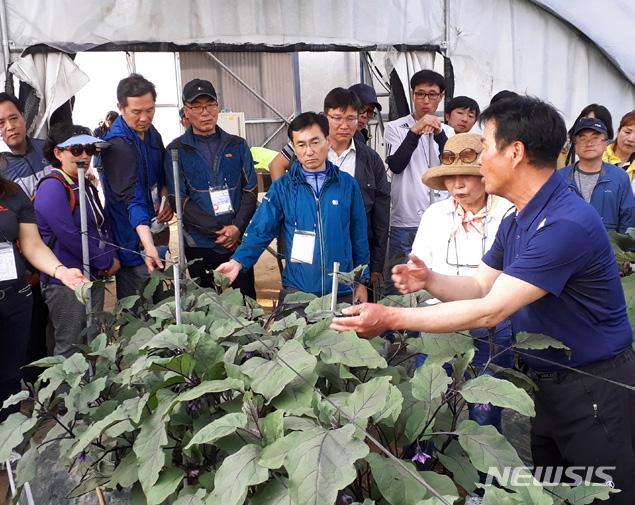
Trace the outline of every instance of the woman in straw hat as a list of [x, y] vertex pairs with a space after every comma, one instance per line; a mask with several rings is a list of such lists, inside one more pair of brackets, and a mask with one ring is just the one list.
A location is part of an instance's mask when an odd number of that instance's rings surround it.
[[[423, 183], [434, 190], [446, 190], [452, 195], [448, 199], [434, 203], [424, 213], [413, 244], [412, 254], [424, 262], [431, 270], [447, 275], [471, 275], [475, 273], [483, 256], [493, 243], [498, 227], [512, 204], [503, 198], [487, 194], [479, 170], [478, 158], [482, 148], [480, 138], [477, 134], [463, 133], [451, 137], [445, 145], [441, 158], [442, 165], [429, 169], [422, 177]], [[487, 405], [469, 405], [470, 418], [482, 424], [491, 424], [501, 431], [501, 409]], [[490, 357], [489, 332], [485, 327], [471, 331], [477, 351], [471, 364], [477, 367], [483, 367]], [[511, 345], [511, 328], [509, 320], [497, 325], [494, 340], [496, 351], [492, 354], [497, 354]], [[504, 352], [491, 361], [500, 366], [511, 367], [512, 353]]]

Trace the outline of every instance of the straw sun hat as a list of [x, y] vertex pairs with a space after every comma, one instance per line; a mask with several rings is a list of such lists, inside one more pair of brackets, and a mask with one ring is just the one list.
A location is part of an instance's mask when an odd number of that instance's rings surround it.
[[449, 138], [446, 143], [441, 157], [442, 161], [442, 165], [431, 168], [424, 173], [422, 177], [423, 183], [432, 189], [445, 190], [444, 179], [447, 176], [462, 175], [471, 175], [480, 176], [478, 157], [482, 151], [481, 136], [477, 134], [467, 133], [462, 133]]

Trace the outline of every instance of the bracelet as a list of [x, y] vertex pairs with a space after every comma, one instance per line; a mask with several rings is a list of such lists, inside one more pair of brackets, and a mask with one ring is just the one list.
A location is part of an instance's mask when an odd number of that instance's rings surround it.
[[55, 268], [53, 274], [53, 278], [57, 279], [56, 273], [57, 273], [58, 268], [63, 267], [65, 268], [63, 264], [59, 263]]

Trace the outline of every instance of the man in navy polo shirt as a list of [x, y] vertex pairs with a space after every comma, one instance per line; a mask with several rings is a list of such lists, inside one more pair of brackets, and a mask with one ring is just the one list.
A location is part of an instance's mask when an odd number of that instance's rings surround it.
[[510, 316], [514, 332], [533, 332], [548, 335], [561, 341], [571, 349], [571, 356], [554, 349], [534, 352], [523, 358], [539, 387], [535, 395], [536, 416], [532, 421], [532, 453], [535, 466], [616, 467], [610, 474], [621, 493], [612, 495], [611, 504], [632, 503], [635, 486], [635, 470], [633, 396], [631, 390], [614, 382], [635, 386], [635, 361], [631, 347], [633, 341], [617, 267], [604, 226], [596, 211], [568, 189], [566, 181], [555, 172], [557, 156], [567, 136], [564, 121], [553, 107], [535, 98], [517, 97], [492, 104], [481, 116], [484, 123], [483, 148], [480, 160], [487, 193], [503, 196], [515, 204], [517, 211], [502, 221], [493, 246], [483, 259], [475, 277], [444, 276], [431, 271], [416, 257], [393, 269], [393, 280], [402, 293], [424, 289], [445, 303], [423, 308], [405, 309], [364, 304], [348, 308], [343, 312], [354, 317], [335, 318], [332, 327], [338, 330], [354, 330], [363, 335], [377, 335], [388, 329], [406, 329], [437, 333], [479, 327], [491, 327]]

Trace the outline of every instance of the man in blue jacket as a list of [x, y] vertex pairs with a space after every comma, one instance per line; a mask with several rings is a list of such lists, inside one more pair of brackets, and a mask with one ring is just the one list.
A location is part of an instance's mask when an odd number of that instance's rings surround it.
[[[288, 134], [297, 158], [289, 172], [273, 183], [244, 235], [242, 243], [229, 261], [219, 266], [217, 270], [233, 280], [241, 270], [251, 268], [267, 246], [281, 231], [288, 251], [286, 264], [282, 277], [281, 302], [286, 294], [297, 290], [322, 296], [330, 292], [333, 263], [340, 262], [340, 271], [350, 271], [360, 265], [368, 265], [369, 253], [365, 207], [359, 187], [354, 178], [328, 161], [329, 143], [327, 139], [329, 132], [329, 123], [325, 116], [308, 111], [296, 117], [288, 126]], [[360, 284], [355, 287], [354, 298], [359, 301], [367, 301], [366, 287]], [[338, 293], [344, 295], [352, 293], [350, 286], [340, 285]]]
[[[201, 286], [208, 287], [213, 285], [212, 270], [229, 260], [256, 209], [257, 203], [257, 184], [251, 152], [245, 139], [225, 132], [217, 125], [219, 109], [217, 94], [211, 82], [195, 78], [183, 87], [184, 114], [190, 125], [184, 134], [174, 140], [168, 147], [168, 151], [177, 150], [179, 162], [180, 190], [183, 207], [185, 254], [188, 261], [200, 260], [189, 266], [189, 273], [194, 278], [198, 278]], [[253, 269], [247, 268], [233, 281], [233, 287], [240, 289], [243, 294], [256, 299]], [[175, 195], [171, 155], [165, 158], [164, 167], [171, 199]]]
[[575, 151], [579, 161], [560, 170], [560, 172], [572, 188], [597, 210], [607, 231], [615, 230], [623, 234], [627, 228], [635, 226], [635, 198], [632, 191], [629, 178], [625, 171], [616, 166], [602, 161], [602, 156], [608, 144], [607, 129], [603, 122], [596, 118], [581, 118], [575, 126], [573, 135]]
[[[112, 145], [102, 153], [102, 180], [106, 202], [105, 211], [112, 225], [114, 243], [120, 247], [119, 256], [122, 267], [116, 275], [117, 299], [137, 294], [154, 268], [164, 268], [153, 240], [151, 226], [153, 222], [166, 223], [171, 219], [173, 214], [167, 197], [162, 168], [164, 149], [161, 136], [152, 124], [155, 111], [156, 91], [152, 83], [139, 74], [132, 74], [118, 83], [117, 97], [120, 116], [114, 121], [110, 130], [102, 137]], [[142, 248], [145, 254], [139, 254]]]

